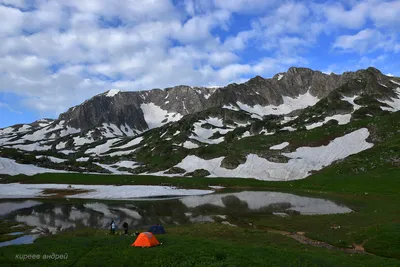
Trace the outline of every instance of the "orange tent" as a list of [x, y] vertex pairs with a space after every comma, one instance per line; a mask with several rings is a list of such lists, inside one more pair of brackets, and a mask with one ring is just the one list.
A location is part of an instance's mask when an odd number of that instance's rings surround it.
[[151, 247], [156, 246], [160, 244], [153, 234], [149, 232], [141, 232], [135, 241], [131, 246], [140, 247]]

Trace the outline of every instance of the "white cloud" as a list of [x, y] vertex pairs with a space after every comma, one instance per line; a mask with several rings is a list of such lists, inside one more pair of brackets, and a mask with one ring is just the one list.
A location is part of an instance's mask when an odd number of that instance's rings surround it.
[[[124, 90], [140, 90], [184, 84], [204, 86], [209, 85], [225, 85], [229, 82], [239, 82], [256, 75], [271, 76], [276, 72], [284, 71], [292, 65], [302, 66], [310, 64], [303, 52], [316, 48], [323, 52], [330, 49], [315, 46], [322, 32], [336, 40], [333, 46], [339, 50], [357, 51], [361, 54], [354, 63], [365, 64], [372, 61], [366, 55], [369, 51], [400, 52], [397, 29], [389, 25], [398, 23], [398, 1], [382, 1], [374, 8], [370, 8], [378, 0], [346, 1], [346, 6], [334, 5], [329, 1], [322, 5], [299, 1], [229, 0], [206, 0], [202, 1], [186, 0], [178, 3], [168, 0], [144, 0], [139, 3], [135, 0], [75, 0], [41, 1], [0, 0], [0, 17], [8, 23], [0, 23], [0, 92], [8, 92], [22, 96], [22, 103], [31, 108], [45, 112], [52, 116], [97, 94], [113, 88], [120, 88]], [[339, 33], [343, 27], [357, 29], [358, 33]], [[361, 29], [368, 19], [373, 22], [368, 29]], [[329, 47], [333, 44], [325, 42], [325, 46]]]
[[23, 8], [26, 7], [26, 4], [24, 0], [0, 0], [0, 4], [8, 5], [11, 6], [19, 8]]
[[377, 30], [371, 29], [365, 29], [360, 31], [354, 35], [343, 35], [338, 37], [335, 42], [333, 46], [334, 48], [338, 48], [347, 51], [356, 51], [360, 53], [372, 52], [380, 48], [382, 49], [393, 50], [393, 41], [390, 36], [386, 36]]
[[380, 1], [378, 2], [374, 1], [374, 4], [372, 8], [371, 6], [370, 15], [371, 19], [373, 20], [378, 27], [386, 27], [393, 28], [397, 31], [400, 25], [400, 1], [394, 1], [386, 2]]
[[265, 11], [265, 9], [274, 5], [279, 1], [273, 0], [235, 0], [234, 1], [228, 0], [214, 0], [214, 3], [217, 8], [225, 9], [234, 12], [249, 13], [247, 12], [254, 13], [254, 12], [259, 13]]
[[0, 24], [0, 37], [3, 35], [10, 35], [17, 34], [20, 32], [22, 24], [23, 24], [23, 14], [19, 9], [0, 5], [0, 17], [2, 21]]
[[237, 79], [244, 74], [246, 74], [250, 73], [252, 69], [250, 65], [246, 64], [232, 64], [234, 65], [230, 65], [223, 68], [219, 71], [219, 75], [223, 80], [227, 80], [232, 81]]
[[323, 7], [323, 12], [324, 12], [328, 22], [329, 23], [342, 26], [351, 29], [358, 29], [363, 26], [366, 22], [368, 14], [369, 8], [368, 3], [364, 2], [360, 2], [349, 10], [345, 9], [342, 4], [327, 5]]

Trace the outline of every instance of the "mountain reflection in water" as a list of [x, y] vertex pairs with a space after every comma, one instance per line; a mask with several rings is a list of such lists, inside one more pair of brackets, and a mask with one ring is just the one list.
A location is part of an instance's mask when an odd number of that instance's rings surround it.
[[94, 200], [81, 200], [77, 201], [63, 200], [52, 201], [14, 200], [7, 200], [0, 202], [0, 216], [27, 225], [40, 228], [46, 231], [53, 232], [73, 228], [87, 227], [100, 228], [108, 228], [111, 220], [115, 220], [121, 230], [123, 222], [127, 222], [131, 229], [146, 227], [152, 224], [159, 223], [168, 225], [175, 224], [183, 224], [195, 222], [212, 222], [215, 215], [229, 215], [242, 216], [250, 214], [263, 214], [284, 213], [294, 215], [330, 214], [352, 212], [349, 208], [337, 204], [329, 200], [298, 196], [286, 193], [255, 191], [244, 191], [242, 192], [196, 196], [190, 196], [172, 199], [144, 200], [109, 202]]

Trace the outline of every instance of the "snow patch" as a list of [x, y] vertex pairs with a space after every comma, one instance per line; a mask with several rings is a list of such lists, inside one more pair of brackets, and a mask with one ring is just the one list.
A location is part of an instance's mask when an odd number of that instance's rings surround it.
[[394, 80], [390, 80], [391, 82], [395, 84], [400, 85], [400, 83]]
[[[175, 187], [163, 186], [135, 186], [125, 185], [121, 186], [105, 185], [71, 185], [72, 189], [87, 190], [91, 192], [73, 195], [69, 195], [68, 198], [95, 199], [127, 199], [148, 197], [155, 196], [181, 196], [200, 195], [213, 193], [212, 190], [180, 189]], [[69, 184], [23, 184], [13, 183], [11, 184], [5, 184], [0, 187], [0, 198], [31, 198], [46, 197], [41, 193], [45, 189], [70, 189]], [[105, 211], [99, 206], [93, 206], [93, 202], [91, 208], [96, 209], [100, 212]]]
[[115, 148], [120, 149], [122, 149], [130, 147], [137, 145], [141, 142], [142, 142], [143, 138], [144, 137], [137, 137], [125, 144], [124, 145], [115, 147]]
[[221, 108], [228, 109], [236, 111], [240, 111], [238, 110], [240, 109], [232, 104], [228, 105], [230, 106], [226, 105], [222, 105], [224, 106]]
[[66, 143], [68, 142], [61, 142], [57, 144], [56, 147], [57, 150], [64, 149], [66, 147]]
[[239, 177], [254, 178], [264, 180], [277, 180], [275, 181], [302, 179], [310, 175], [310, 172], [322, 169], [337, 160], [342, 159], [370, 148], [374, 145], [365, 141], [369, 134], [368, 129], [363, 128], [346, 135], [335, 139], [326, 146], [316, 147], [301, 147], [290, 153], [283, 153], [283, 155], [291, 159], [286, 163], [279, 163], [271, 162], [254, 154], [249, 154], [245, 163], [240, 165], [235, 169], [231, 170], [220, 167], [224, 157], [214, 158], [216, 159], [205, 160], [193, 155], [190, 155], [183, 159], [181, 163], [177, 164], [176, 167], [182, 168], [189, 172], [199, 169], [206, 169], [211, 173], [210, 177]]
[[382, 110], [387, 110], [393, 112], [400, 111], [400, 87], [395, 89], [397, 90], [396, 91], [398, 98], [391, 98], [391, 100], [379, 100], [379, 101], [388, 105], [392, 107], [391, 108], [387, 107], [381, 107]]
[[348, 102], [353, 105], [354, 109], [355, 110], [359, 110], [357, 109], [361, 108], [361, 106], [356, 104], [354, 101], [358, 96], [359, 95], [356, 95], [352, 97], [343, 96], [342, 100]]
[[[50, 156], [48, 156], [47, 157], [50, 161], [54, 163], [59, 163], [67, 161], [66, 159], [61, 159], [56, 157]], [[37, 160], [38, 159], [45, 157], [47, 156], [45, 156], [36, 156]]]
[[328, 122], [328, 121], [332, 119], [337, 120], [339, 125], [341, 125], [349, 123], [351, 119], [351, 114], [347, 114], [341, 115], [343, 114], [338, 114], [330, 117], [326, 117], [323, 122], [317, 122], [310, 125], [306, 125], [306, 129], [308, 130], [316, 128], [321, 126]]
[[283, 143], [276, 145], [270, 147], [270, 150], [279, 150], [283, 149], [289, 145], [289, 143], [287, 142], [283, 142]]
[[89, 157], [82, 157], [77, 159], [76, 160], [76, 161], [81, 162], [87, 162], [89, 159]]
[[210, 188], [219, 190], [217, 189], [223, 189], [226, 187], [222, 186], [207, 186]]
[[[6, 158], [1, 158], [0, 156], [0, 174], [16, 175], [21, 174], [29, 175], [34, 175], [40, 173], [65, 173], [65, 171], [48, 169], [35, 166], [35, 165], [26, 164], [22, 164], [18, 163], [14, 160]], [[3, 184], [0, 188], [0, 189], [4, 188]]]
[[295, 131], [296, 131], [296, 129], [290, 126], [286, 126], [288, 127], [283, 127], [282, 130]]
[[14, 148], [26, 151], [42, 151], [49, 150], [51, 149], [51, 145], [43, 145], [39, 143], [34, 143], [30, 144], [22, 145], [17, 145], [11, 146]]
[[320, 99], [314, 96], [313, 96], [308, 92], [295, 98], [283, 96], [283, 104], [276, 106], [271, 105], [267, 106], [255, 105], [253, 107], [242, 103], [238, 101], [236, 103], [241, 109], [250, 113], [256, 114], [260, 116], [263, 116], [272, 114], [276, 115], [283, 114], [287, 114], [295, 110], [302, 109], [306, 108], [306, 107], [315, 105]]
[[[73, 137], [75, 146], [81, 146], [85, 144], [92, 143], [94, 140], [90, 138], [90, 139], [85, 137], [81, 137], [77, 136], [79, 137]], [[65, 148], [65, 143], [64, 146]]]
[[119, 93], [120, 92], [122, 91], [118, 89], [111, 89], [111, 91], [110, 89], [106, 95], [108, 97], [112, 97]]
[[122, 139], [116, 138], [115, 139], [111, 139], [106, 141], [106, 143], [99, 145], [93, 148], [89, 149], [84, 153], [87, 154], [95, 154], [99, 155], [104, 153], [110, 150], [111, 149], [110, 147], [115, 143], [121, 140]]
[[278, 74], [278, 78], [277, 76], [278, 81], [282, 79], [284, 76], [283, 74]]
[[198, 148], [199, 146], [196, 144], [190, 141], [187, 141], [183, 143], [183, 147], [184, 147], [188, 149]]
[[157, 106], [153, 103], [148, 103], [146, 104], [141, 104], [141, 108], [143, 112], [145, 120], [147, 124], [149, 129], [151, 129], [159, 127], [167, 123], [167, 122], [161, 122], [165, 120], [166, 115], [170, 116], [168, 122], [180, 120], [182, 117], [182, 115], [178, 113], [169, 112], [160, 108], [161, 107]]

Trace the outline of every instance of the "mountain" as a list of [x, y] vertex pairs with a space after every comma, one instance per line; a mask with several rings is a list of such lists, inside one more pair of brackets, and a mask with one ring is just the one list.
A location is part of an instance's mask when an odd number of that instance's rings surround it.
[[[385, 76], [378, 70], [372, 67], [354, 72], [346, 72], [340, 75], [323, 73], [305, 68], [291, 67], [284, 73], [279, 73], [269, 79], [257, 76], [242, 84], [235, 83], [216, 88], [194, 87], [182, 85], [164, 89], [155, 89], [147, 91], [123, 92], [114, 89], [94, 97], [60, 115], [56, 120], [45, 119], [29, 124], [11, 126], [0, 130], [0, 173], [17, 174], [21, 168], [20, 163], [32, 163], [41, 168], [40, 172], [58, 170], [167, 175], [249, 177], [271, 180], [287, 180], [303, 178], [335, 162], [375, 146], [370, 119], [398, 115], [400, 108], [400, 78]], [[324, 136], [328, 130], [330, 136]]]

